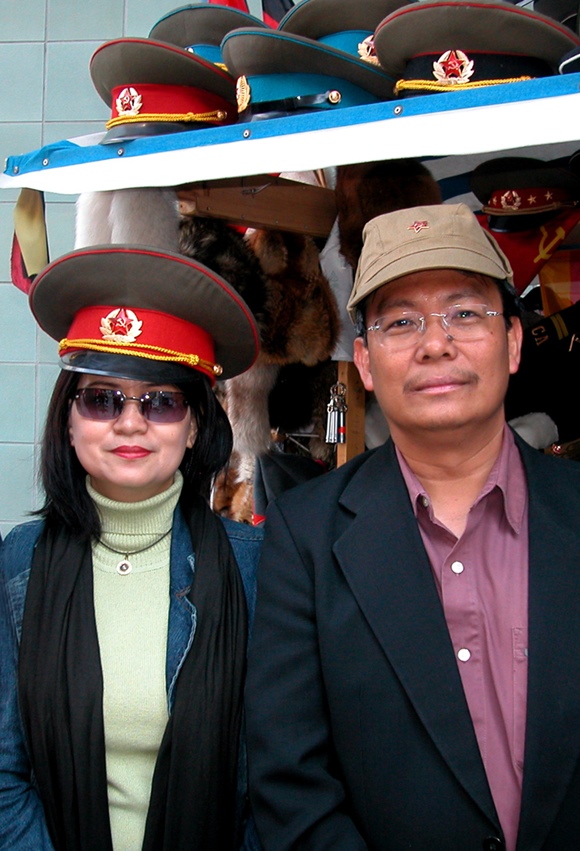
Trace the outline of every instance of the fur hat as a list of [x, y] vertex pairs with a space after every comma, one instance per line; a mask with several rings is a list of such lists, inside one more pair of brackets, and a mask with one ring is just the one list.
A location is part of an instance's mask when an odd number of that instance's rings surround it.
[[401, 159], [341, 166], [337, 167], [335, 192], [337, 206], [340, 247], [341, 252], [352, 268], [356, 269], [363, 244], [363, 229], [367, 222], [381, 214], [408, 207], [434, 205], [442, 202], [439, 186], [427, 168], [416, 159]]

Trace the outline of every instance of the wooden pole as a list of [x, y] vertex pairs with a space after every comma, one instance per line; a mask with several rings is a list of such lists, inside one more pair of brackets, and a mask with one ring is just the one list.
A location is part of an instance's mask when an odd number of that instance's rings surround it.
[[338, 361], [338, 381], [346, 385], [346, 403], [348, 407], [346, 415], [346, 443], [337, 445], [337, 466], [341, 465], [365, 449], [365, 440], [364, 436], [365, 424], [365, 391], [357, 369], [354, 363], [346, 361]]

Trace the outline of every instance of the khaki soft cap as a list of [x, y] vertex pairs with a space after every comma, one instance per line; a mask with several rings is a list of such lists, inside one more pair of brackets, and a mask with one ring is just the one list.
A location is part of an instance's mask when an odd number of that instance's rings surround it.
[[386, 283], [405, 275], [428, 269], [457, 269], [486, 275], [513, 283], [513, 274], [509, 261], [492, 236], [485, 231], [469, 208], [465, 204], [441, 205], [408, 208], [381, 215], [369, 221], [363, 231], [364, 244], [358, 265], [353, 288], [347, 307], [349, 313], [354, 322], [354, 308], [371, 293]]

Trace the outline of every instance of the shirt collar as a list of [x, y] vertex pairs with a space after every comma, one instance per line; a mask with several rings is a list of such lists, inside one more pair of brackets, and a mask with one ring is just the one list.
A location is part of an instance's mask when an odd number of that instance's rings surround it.
[[[506, 519], [516, 535], [520, 533], [524, 520], [527, 501], [527, 490], [525, 473], [521, 457], [516, 445], [513, 433], [506, 424], [500, 452], [480, 493], [474, 504], [479, 502], [497, 486], [503, 497], [503, 506]], [[419, 504], [428, 509], [429, 515], [433, 521], [430, 498], [424, 487], [409, 466], [399, 449], [395, 447], [402, 474], [410, 496], [413, 511], [416, 517]]]

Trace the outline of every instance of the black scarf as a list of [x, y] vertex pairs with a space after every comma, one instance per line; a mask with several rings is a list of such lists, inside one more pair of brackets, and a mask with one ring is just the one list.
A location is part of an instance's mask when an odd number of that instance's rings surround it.
[[[94, 609], [91, 545], [47, 524], [34, 553], [25, 605], [19, 661], [19, 691], [21, 710], [32, 765], [55, 851], [112, 851], [108, 806], [102, 704], [103, 685]], [[189, 505], [182, 503], [195, 554], [195, 576], [188, 596], [198, 611], [195, 639], [179, 673], [173, 709], [158, 752], [142, 851], [204, 851], [234, 847], [236, 777], [246, 652], [247, 614], [241, 578], [223, 525], [200, 497]]]

